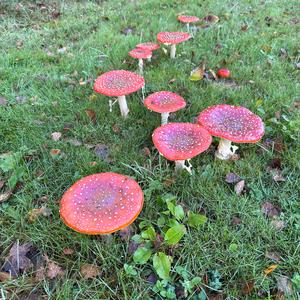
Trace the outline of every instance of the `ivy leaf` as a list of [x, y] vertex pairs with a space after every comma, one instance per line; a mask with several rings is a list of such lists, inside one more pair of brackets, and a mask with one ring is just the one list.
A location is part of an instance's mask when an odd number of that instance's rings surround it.
[[186, 232], [186, 227], [183, 225], [181, 223], [170, 228], [166, 233], [164, 238], [168, 245], [173, 245], [177, 244], [182, 237], [183, 237]]
[[198, 228], [206, 223], [207, 219], [208, 218], [204, 215], [191, 212], [189, 212], [188, 217], [188, 225], [195, 228]]
[[144, 247], [139, 247], [134, 253], [133, 258], [134, 262], [138, 264], [145, 264], [150, 258], [152, 253], [151, 250]]
[[171, 257], [162, 252], [157, 252], [153, 257], [153, 266], [158, 275], [161, 279], [169, 279], [170, 275], [171, 261]]
[[148, 228], [141, 233], [141, 235], [144, 239], [148, 239], [152, 241], [155, 240], [156, 236], [156, 233], [154, 228], [152, 227], [154, 226], [149, 226]]

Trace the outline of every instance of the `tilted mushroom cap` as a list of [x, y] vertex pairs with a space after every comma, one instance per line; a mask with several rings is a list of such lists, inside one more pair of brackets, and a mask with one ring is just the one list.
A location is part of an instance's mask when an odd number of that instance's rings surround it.
[[123, 70], [114, 70], [105, 73], [98, 77], [94, 84], [94, 90], [95, 92], [103, 94], [107, 96], [123, 96], [134, 92], [138, 90], [144, 86], [145, 82], [143, 77], [135, 73], [129, 71]]
[[157, 39], [160, 43], [169, 44], [177, 44], [187, 40], [190, 38], [190, 34], [185, 32], [161, 32], [157, 34]]
[[159, 91], [161, 92], [156, 92], [148, 96], [144, 101], [145, 106], [150, 110], [160, 113], [174, 112], [179, 110], [185, 107], [186, 103], [184, 99], [182, 97], [175, 93], [167, 91]]
[[155, 146], [161, 154], [169, 160], [175, 161], [176, 160], [184, 160], [189, 159], [207, 150], [210, 145], [212, 141], [212, 138], [208, 131], [203, 127], [197, 124], [189, 123], [169, 123], [159, 127], [155, 129], [152, 136], [153, 142]]
[[140, 48], [136, 48], [132, 50], [128, 53], [131, 57], [139, 59], [143, 59], [148, 58], [152, 56], [152, 52], [149, 50], [142, 49]]
[[256, 115], [249, 110], [243, 107], [224, 104], [220, 104], [206, 108], [205, 110], [201, 112], [197, 119], [198, 123], [206, 128], [212, 135], [235, 142], [240, 143], [254, 143], [260, 140], [264, 134], [264, 125], [260, 117]]
[[153, 51], [156, 50], [160, 48], [160, 45], [152, 42], [147, 42], [143, 43], [136, 45], [136, 49], [137, 48]]
[[186, 23], [191, 23], [198, 22], [200, 19], [199, 18], [195, 16], [180, 15], [176, 18], [181, 22]]
[[124, 175], [113, 173], [98, 173], [82, 178], [69, 188], [62, 198], [60, 206], [60, 215], [66, 225], [78, 232], [88, 234], [104, 234], [111, 233], [126, 227], [134, 221], [140, 213], [142, 209], [144, 199], [142, 190], [136, 181]]

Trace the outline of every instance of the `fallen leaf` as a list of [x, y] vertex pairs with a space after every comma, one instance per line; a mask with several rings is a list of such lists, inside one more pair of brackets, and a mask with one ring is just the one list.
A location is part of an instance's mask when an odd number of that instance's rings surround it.
[[96, 166], [97, 164], [97, 162], [96, 161], [93, 161], [89, 162], [89, 165], [92, 166]]
[[151, 154], [151, 152], [149, 148], [148, 147], [144, 147], [141, 151], [142, 153], [145, 157], [149, 157]]
[[241, 26], [241, 30], [244, 31], [244, 32], [248, 30], [248, 25], [246, 24], [244, 24]]
[[170, 187], [172, 185], [176, 182], [176, 179], [174, 178], [169, 178], [165, 180], [164, 180], [162, 184], [166, 187]]
[[123, 34], [127, 36], [127, 35], [132, 34], [133, 34], [134, 30], [132, 27], [127, 27], [121, 30], [121, 34]]
[[203, 79], [205, 71], [205, 64], [203, 63], [199, 65], [200, 66], [196, 68], [191, 71], [190, 78], [189, 76], [190, 81], [198, 81]]
[[11, 280], [12, 278], [11, 274], [6, 272], [1, 272], [0, 270], [0, 282], [5, 282], [3, 281]]
[[99, 275], [100, 273], [100, 268], [98, 266], [90, 264], [86, 264], [82, 265], [80, 270], [81, 274], [85, 280], [86, 279], [93, 278]]
[[[291, 281], [287, 276], [282, 276], [282, 275], [277, 278], [277, 287], [278, 291], [283, 293], [284, 296], [289, 297], [293, 295], [293, 289]], [[284, 297], [283, 299], [285, 299]]]
[[94, 110], [90, 109], [86, 109], [85, 111], [87, 116], [89, 117], [93, 124], [96, 124], [96, 114]]
[[115, 123], [112, 127], [114, 133], [119, 134], [121, 133], [121, 128], [116, 124]]
[[279, 57], [283, 59], [287, 58], [288, 55], [286, 50], [283, 48], [281, 48], [279, 53]]
[[297, 69], [300, 70], [300, 63], [297, 63], [295, 64]]
[[17, 96], [16, 98], [16, 102], [20, 104], [22, 104], [26, 102], [27, 101], [27, 97], [25, 96]]
[[209, 69], [209, 71], [212, 76], [214, 80], [218, 80], [218, 77], [215, 72], [211, 69]]
[[129, 240], [127, 239], [131, 238], [133, 231], [132, 227], [130, 226], [128, 226], [124, 228], [119, 231], [119, 236], [120, 234], [121, 239], [125, 240]]
[[282, 174], [281, 170], [277, 169], [273, 169], [272, 171], [271, 169], [271, 173], [274, 181], [277, 182], [284, 182], [285, 180], [285, 179]]
[[5, 181], [1, 180], [0, 181], [0, 190], [1, 190], [5, 183]]
[[63, 254], [68, 255], [72, 255], [74, 252], [75, 251], [71, 248], [64, 248], [63, 250]]
[[47, 217], [49, 217], [50, 216], [52, 212], [49, 208], [45, 207], [40, 207], [42, 208], [36, 208], [29, 211], [28, 214], [29, 221], [32, 222], [36, 221], [37, 218], [41, 215]]
[[59, 149], [52, 149], [51, 148], [50, 153], [52, 157], [57, 157], [61, 152], [61, 150]]
[[7, 191], [3, 193], [0, 193], [0, 203], [4, 202], [8, 200], [12, 194], [12, 191], [10, 190]]
[[246, 282], [242, 288], [242, 293], [246, 295], [251, 294], [252, 290], [253, 292], [254, 286], [255, 281], [253, 280], [249, 280], [251, 281]]
[[271, 224], [272, 226], [279, 231], [285, 228], [286, 225], [284, 221], [280, 220], [275, 220], [277, 219], [273, 220], [272, 219]]
[[267, 268], [264, 270], [264, 273], [266, 276], [272, 273], [278, 266], [278, 264], [274, 264], [272, 265], [271, 265]]
[[275, 217], [279, 215], [281, 211], [281, 209], [278, 205], [274, 205], [270, 202], [267, 201], [262, 204], [261, 209], [262, 213], [268, 217], [271, 218]]
[[168, 83], [169, 84], [173, 84], [176, 80], [177, 79], [173, 78], [169, 80]]
[[94, 153], [95, 153], [97, 157], [104, 161], [109, 162], [110, 162], [109, 157], [109, 149], [107, 145], [103, 144], [97, 144], [94, 149]]
[[271, 252], [267, 251], [265, 255], [265, 257], [271, 260], [278, 262], [281, 260], [280, 257], [280, 255], [276, 252]]
[[63, 269], [53, 261], [51, 260], [45, 255], [46, 256], [44, 256], [47, 263], [47, 269], [46, 276], [50, 279], [54, 279], [54, 278], [63, 276], [64, 274], [65, 273]]
[[220, 43], [217, 43], [214, 48], [213, 52], [216, 54], [219, 54], [220, 53], [220, 49], [224, 48], [223, 47]]
[[1, 97], [0, 98], [0, 106], [6, 106], [7, 104], [7, 100], [5, 98]]
[[239, 195], [237, 196], [241, 195], [244, 189], [245, 185], [245, 181], [243, 180], [242, 180], [237, 183], [236, 184], [234, 187], [234, 192], [235, 190], [236, 195]]
[[231, 172], [227, 174], [225, 180], [225, 182], [232, 184], [232, 183], [236, 183], [240, 181], [241, 181], [241, 179], [237, 174], [233, 173], [231, 173]]
[[61, 138], [62, 134], [59, 132], [53, 132], [51, 135], [53, 141], [57, 141]]
[[206, 22], [208, 22], [214, 24], [218, 22], [219, 22], [219, 17], [215, 15], [209, 15], [205, 16], [202, 20]]
[[242, 221], [239, 217], [235, 216], [233, 216], [231, 220], [231, 224], [235, 226], [239, 225], [243, 222]]
[[72, 145], [73, 146], [78, 147], [82, 145], [82, 142], [76, 139], [71, 138], [67, 138], [66, 140], [65, 138], [65, 142], [66, 142]]

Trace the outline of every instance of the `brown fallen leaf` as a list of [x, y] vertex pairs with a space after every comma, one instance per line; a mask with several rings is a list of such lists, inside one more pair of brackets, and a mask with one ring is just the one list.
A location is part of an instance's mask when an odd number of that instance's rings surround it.
[[143, 156], [148, 157], [151, 155], [151, 152], [149, 148], [148, 147], [144, 147], [141, 151], [143, 155]]
[[61, 138], [62, 134], [59, 132], [53, 132], [51, 135], [51, 137], [53, 141], [57, 141]]
[[280, 262], [281, 259], [279, 253], [275, 252], [271, 252], [267, 251], [265, 255], [265, 257], [276, 262]]
[[273, 220], [272, 219], [271, 224], [276, 230], [280, 231], [285, 228], [286, 225], [284, 221], [280, 220], [275, 220], [277, 219]]
[[100, 274], [100, 268], [98, 266], [90, 264], [85, 264], [81, 266], [80, 272], [84, 279], [94, 278]]
[[278, 264], [275, 264], [271, 265], [267, 268], [264, 270], [264, 272], [265, 276], [266, 276], [272, 273], [278, 266]]
[[5, 98], [0, 96], [0, 106], [6, 106], [7, 104], [7, 100]]
[[57, 157], [61, 152], [61, 150], [59, 149], [51, 149], [50, 151], [50, 155], [53, 157]]
[[282, 298], [285, 299], [285, 297], [289, 297], [293, 295], [293, 289], [291, 280], [286, 276], [282, 276], [282, 275], [277, 278], [277, 288], [280, 293], [281, 291], [284, 297]]
[[126, 240], [130, 239], [133, 233], [133, 230], [131, 226], [128, 226], [119, 231], [119, 236], [120, 234], [121, 239]]
[[119, 134], [121, 133], [121, 128], [116, 124], [115, 123], [112, 127], [114, 133]]
[[46, 276], [50, 279], [54, 279], [54, 278], [63, 276], [65, 272], [62, 268], [53, 261], [49, 259], [47, 255], [44, 256], [44, 257], [46, 261], [47, 265], [47, 269]]
[[51, 215], [52, 211], [48, 208], [44, 206], [40, 208], [37, 208], [33, 209], [28, 212], [28, 218], [30, 222], [34, 222], [40, 215], [47, 217], [49, 217]]
[[127, 27], [121, 30], [121, 34], [127, 35], [126, 36], [134, 33], [134, 29], [131, 27]]
[[236, 183], [240, 181], [241, 181], [240, 175], [239, 177], [237, 174], [231, 172], [227, 174], [225, 180], [225, 182], [232, 184], [232, 183]]
[[10, 273], [4, 272], [0, 272], [0, 282], [2, 282], [10, 280], [13, 278]]
[[12, 194], [12, 191], [10, 190], [7, 191], [2, 193], [0, 193], [0, 203], [4, 202], [8, 200]]
[[64, 248], [63, 250], [63, 254], [68, 255], [72, 255], [75, 251], [71, 248]]
[[277, 216], [281, 213], [281, 209], [279, 205], [274, 205], [270, 202], [266, 201], [261, 206], [261, 210], [263, 214], [270, 218], [276, 217]]
[[86, 109], [85, 112], [86, 114], [90, 119], [95, 126], [96, 123], [96, 114], [94, 110], [90, 109]]
[[218, 22], [219, 22], [219, 17], [215, 15], [208, 15], [203, 18], [202, 19], [203, 21], [214, 24]]
[[231, 224], [235, 226], [242, 224], [242, 220], [238, 217], [237, 216], [233, 216], [231, 220]]
[[282, 172], [280, 169], [272, 169], [270, 172], [272, 175], [273, 180], [276, 182], [283, 182], [287, 180], [283, 177]]
[[236, 184], [234, 187], [234, 192], [235, 190], [236, 195], [239, 195], [237, 196], [241, 195], [244, 189], [245, 185], [245, 181], [243, 180], [242, 180], [237, 183]]
[[82, 145], [82, 142], [76, 139], [70, 138], [68, 138], [64, 140], [66, 142], [72, 145], [73, 146], [78, 147]]
[[244, 31], [244, 32], [248, 30], [248, 25], [246, 24], [244, 24], [241, 26], [241, 30]]
[[246, 295], [251, 294], [252, 290], [253, 292], [255, 281], [253, 280], [249, 280], [251, 281], [246, 282], [242, 288], [242, 293]]
[[109, 162], [110, 162], [109, 156], [110, 152], [109, 151], [109, 147], [107, 145], [103, 144], [97, 144], [94, 148], [94, 153], [95, 153], [97, 157], [104, 161]]

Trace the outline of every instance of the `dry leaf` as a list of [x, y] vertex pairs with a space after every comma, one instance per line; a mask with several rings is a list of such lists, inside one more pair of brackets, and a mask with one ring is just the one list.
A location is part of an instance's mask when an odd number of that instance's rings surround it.
[[85, 280], [86, 279], [93, 278], [99, 275], [100, 273], [100, 268], [98, 266], [90, 264], [85, 264], [81, 267], [80, 271], [81, 273]]
[[7, 191], [3, 193], [0, 193], [0, 203], [4, 202], [8, 200], [12, 194], [12, 191], [10, 190]]
[[68, 255], [72, 255], [74, 252], [75, 251], [71, 248], [64, 248], [63, 250], [63, 254]]
[[76, 147], [78, 147], [82, 145], [82, 142], [76, 139], [69, 138], [71, 139], [65, 139], [65, 142], [67, 142], [72, 145]]
[[7, 281], [7, 280], [11, 280], [12, 278], [11, 274], [6, 272], [0, 272], [0, 282]]
[[241, 179], [237, 174], [233, 173], [231, 173], [231, 172], [227, 174], [225, 180], [225, 182], [232, 184], [232, 183], [236, 183], [240, 181], [241, 181]]
[[242, 221], [239, 217], [235, 216], [233, 216], [231, 220], [231, 224], [235, 226], [239, 225], [243, 222]]
[[235, 192], [238, 196], [241, 195], [242, 191], [243, 192], [245, 186], [245, 182], [246, 181], [242, 180], [237, 183], [236, 184], [234, 187], [234, 190]]
[[278, 266], [278, 264], [272, 264], [274, 265], [270, 265], [266, 270], [265, 268], [264, 273], [266, 276], [272, 273]]
[[40, 207], [42, 208], [37, 208], [30, 210], [28, 214], [29, 220], [30, 222], [34, 222], [40, 215], [47, 217], [49, 217], [50, 216], [52, 212], [49, 208], [45, 207]]
[[[289, 297], [293, 295], [293, 289], [291, 281], [287, 276], [279, 276], [277, 279], [277, 287], [278, 291], [283, 293], [284, 296]], [[284, 297], [283, 299], [285, 299]]]
[[266, 215], [266, 216], [271, 218], [275, 217], [279, 215], [281, 211], [281, 209], [278, 205], [274, 205], [270, 202], [267, 201], [262, 204], [261, 209], [262, 213]]
[[59, 149], [51, 149], [50, 152], [51, 156], [54, 157], [58, 156], [61, 152], [61, 150]]
[[278, 262], [282, 259], [280, 259], [280, 255], [276, 252], [271, 252], [267, 251], [265, 255], [265, 257], [271, 260], [273, 260], [277, 262]]
[[5, 183], [5, 181], [1, 180], [0, 181], [0, 190], [1, 190]]
[[253, 280], [246, 282], [242, 288], [242, 293], [246, 295], [251, 293], [253, 290], [255, 281]]
[[286, 225], [284, 221], [280, 220], [272, 220], [271, 223], [272, 226], [279, 231], [285, 228]]
[[107, 145], [103, 144], [97, 144], [94, 149], [94, 152], [97, 156], [98, 157], [102, 160], [107, 161], [105, 162], [110, 162], [109, 155], [109, 149]]
[[49, 279], [53, 279], [57, 277], [63, 276], [65, 272], [64, 271], [64, 270], [53, 261], [51, 260], [45, 255], [46, 256], [44, 256], [47, 263], [47, 270], [46, 275]]
[[93, 124], [96, 124], [96, 114], [94, 110], [90, 109], [86, 109], [85, 111], [87, 116], [89, 117]]
[[5, 98], [1, 97], [0, 98], [0, 106], [6, 106], [7, 104], [7, 100]]
[[57, 141], [61, 138], [62, 134], [59, 132], [53, 132], [51, 135], [53, 141]]
[[208, 15], [202, 19], [203, 21], [208, 22], [214, 24], [218, 22], [219, 22], [219, 17], [215, 15]]
[[243, 31], [247, 31], [248, 29], [248, 25], [247, 24], [243, 24], [241, 27], [242, 32]]
[[200, 66], [196, 68], [191, 71], [190, 78], [189, 76], [190, 81], [198, 81], [203, 79], [205, 72], [205, 64], [203, 63], [199, 65]]
[[149, 148], [148, 147], [144, 147], [141, 151], [142, 153], [145, 157], [149, 157], [151, 154], [151, 152]]

